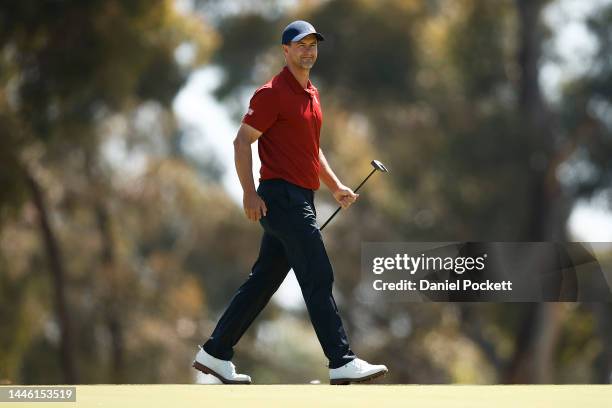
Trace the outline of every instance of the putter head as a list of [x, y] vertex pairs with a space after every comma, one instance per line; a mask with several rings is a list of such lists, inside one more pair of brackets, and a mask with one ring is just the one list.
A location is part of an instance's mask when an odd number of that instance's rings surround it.
[[377, 170], [383, 172], [388, 172], [388, 170], [381, 162], [377, 160], [373, 160], [371, 163], [372, 166]]

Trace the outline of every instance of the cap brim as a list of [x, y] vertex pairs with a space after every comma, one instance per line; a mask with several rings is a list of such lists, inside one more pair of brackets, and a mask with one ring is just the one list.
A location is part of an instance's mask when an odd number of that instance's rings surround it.
[[314, 34], [316, 37], [318, 41], [324, 41], [325, 39], [323, 35], [317, 32], [311, 32], [313, 33], [308, 33], [300, 34], [293, 38], [291, 41], [294, 42], [300, 41], [300, 40], [309, 35]]

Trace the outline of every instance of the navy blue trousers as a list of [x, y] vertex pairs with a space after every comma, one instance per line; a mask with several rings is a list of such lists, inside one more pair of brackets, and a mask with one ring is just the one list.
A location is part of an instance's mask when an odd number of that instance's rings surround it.
[[331, 368], [341, 367], [356, 357], [349, 346], [347, 337], [332, 293], [333, 271], [320, 232], [316, 223], [316, 212], [314, 204], [314, 192], [279, 179], [261, 181], [257, 191], [267, 205], [267, 215], [259, 221], [264, 230], [258, 258], [254, 264], [247, 280], [236, 292], [209, 339], [203, 346], [206, 352], [219, 359], [230, 360], [233, 356], [233, 348], [282, 283], [290, 269], [293, 268], [302, 292], [313, 327]]

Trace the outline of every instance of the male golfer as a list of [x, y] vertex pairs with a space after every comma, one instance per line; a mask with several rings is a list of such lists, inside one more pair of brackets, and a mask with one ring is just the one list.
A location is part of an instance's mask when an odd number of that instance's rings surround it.
[[[325, 39], [306, 21], [294, 21], [286, 27], [282, 35], [282, 44], [286, 65], [283, 70], [255, 92], [234, 142], [236, 169], [244, 192], [243, 204], [246, 217], [252, 221], [259, 221], [264, 230], [259, 255], [246, 282], [238, 289], [211, 336], [197, 353], [193, 366], [202, 372], [214, 375], [225, 384], [249, 384], [252, 379], [246, 374], [237, 374], [232, 362], [233, 348], [284, 280], [289, 270], [293, 268], [301, 289], [315, 332], [329, 362], [330, 384], [344, 384], [368, 380], [387, 373], [385, 365], [372, 365], [356, 357], [351, 350], [332, 294], [333, 272], [316, 220], [314, 193], [323, 181], [343, 208], [349, 207], [359, 196], [341, 183], [328, 164], [319, 144], [322, 115], [318, 91], [309, 81], [309, 73], [316, 60], [318, 42]], [[251, 144], [257, 140], [261, 164], [259, 188], [255, 189], [252, 170]]]

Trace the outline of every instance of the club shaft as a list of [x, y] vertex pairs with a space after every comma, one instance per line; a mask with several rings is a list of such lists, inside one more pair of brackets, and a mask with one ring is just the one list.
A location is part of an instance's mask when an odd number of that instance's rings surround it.
[[357, 188], [355, 188], [354, 192], [357, 192], [365, 183], [371, 176], [375, 173], [376, 169], [373, 169], [367, 177], [361, 182]]
[[[342, 208], [343, 207], [338, 207], [335, 211], [321, 227], [320, 230], [321, 232], [325, 227], [335, 216]], [[374, 173], [377, 169], [373, 169], [367, 177], [360, 183], [358, 187], [354, 189], [355, 194], [356, 193]]]

